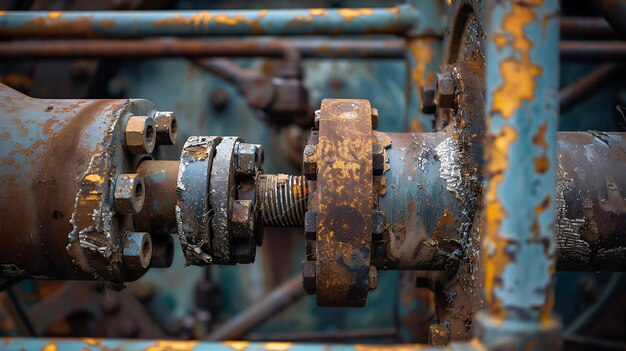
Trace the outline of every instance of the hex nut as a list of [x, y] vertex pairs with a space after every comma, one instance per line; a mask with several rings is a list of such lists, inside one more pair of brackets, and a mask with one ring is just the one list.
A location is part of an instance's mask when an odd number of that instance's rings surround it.
[[257, 144], [239, 143], [236, 150], [236, 166], [238, 174], [254, 175], [262, 168], [263, 156], [263, 147]]
[[453, 108], [454, 106], [455, 84], [454, 79], [451, 73], [438, 73], [437, 76], [437, 80], [435, 100], [436, 104], [438, 108]]
[[303, 286], [307, 295], [312, 295], [316, 293], [316, 261], [305, 261], [302, 265]]
[[123, 243], [123, 263], [126, 269], [135, 269], [139, 270], [148, 268], [151, 262], [152, 250], [152, 241], [149, 233], [141, 232], [130, 232], [126, 234]]
[[372, 229], [373, 239], [376, 240], [380, 240], [383, 238], [383, 234], [385, 229], [385, 220], [383, 212], [379, 211], [373, 211], [372, 214]]
[[145, 190], [143, 178], [140, 174], [119, 174], [116, 180], [114, 194], [115, 208], [118, 213], [129, 214], [135, 214], [141, 212], [145, 199]]
[[433, 346], [442, 346], [447, 345], [450, 341], [450, 332], [447, 324], [443, 323], [435, 324], [430, 325], [429, 330], [429, 344]]
[[125, 143], [127, 148], [130, 153], [138, 155], [145, 154], [150, 154], [154, 150], [156, 138], [156, 130], [153, 119], [148, 116], [131, 116], [128, 120], [125, 129]]
[[378, 128], [378, 118], [379, 116], [377, 108], [373, 108], [372, 106], [371, 111], [371, 115], [372, 129], [375, 130]]
[[308, 240], [316, 240], [317, 223], [317, 213], [314, 211], [310, 210], [305, 213], [304, 225], [305, 229], [305, 238]]
[[317, 180], [317, 166], [316, 145], [306, 145], [303, 152], [303, 174], [307, 180]]
[[238, 240], [235, 244], [234, 254], [236, 263], [243, 264], [248, 264], [253, 263], [255, 259], [256, 249], [256, 242], [254, 238], [251, 238], [247, 240]]
[[425, 85], [420, 87], [420, 109], [422, 113], [429, 114], [435, 114], [437, 106], [435, 102], [435, 96], [436, 94], [434, 85]]
[[162, 145], [173, 145], [176, 143], [178, 130], [177, 125], [176, 117], [174, 112], [156, 111], [154, 117], [154, 122], [156, 130], [156, 140], [157, 144]]
[[248, 239], [253, 238], [255, 226], [254, 209], [254, 204], [252, 200], [235, 200], [232, 205], [231, 226], [232, 236], [237, 239]]
[[374, 290], [377, 288], [377, 284], [378, 276], [377, 269], [375, 266], [371, 265], [369, 268], [368, 277], [368, 286], [369, 290]]
[[375, 143], [374, 143], [372, 147], [373, 174], [375, 176], [379, 176], [383, 174], [384, 172], [385, 159], [384, 154], [384, 149], [379, 144]]
[[319, 125], [321, 110], [316, 110], [314, 114], [314, 128], [315, 130], [319, 130]]

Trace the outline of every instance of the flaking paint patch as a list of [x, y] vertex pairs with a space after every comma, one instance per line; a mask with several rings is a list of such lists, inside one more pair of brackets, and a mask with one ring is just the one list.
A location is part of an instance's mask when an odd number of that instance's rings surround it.
[[462, 166], [457, 159], [461, 154], [461, 143], [455, 138], [451, 137], [446, 139], [435, 148], [435, 151], [439, 159], [440, 165], [440, 174], [441, 178], [445, 179], [447, 184], [447, 190], [455, 194], [460, 200], [462, 196], [458, 193], [463, 181], [462, 176]]
[[524, 34], [524, 27], [537, 19], [533, 7], [528, 5], [539, 5], [541, 1], [511, 2], [511, 11], [502, 21], [501, 29], [507, 34], [495, 34], [491, 39], [501, 50], [510, 45], [513, 51], [510, 57], [501, 61], [498, 66], [503, 82], [493, 93], [492, 111], [499, 111], [505, 119], [511, 118], [516, 110], [520, 107], [523, 101], [528, 101], [533, 98], [536, 85], [535, 78], [542, 73], [542, 67], [531, 62], [530, 51], [534, 45], [532, 40]]

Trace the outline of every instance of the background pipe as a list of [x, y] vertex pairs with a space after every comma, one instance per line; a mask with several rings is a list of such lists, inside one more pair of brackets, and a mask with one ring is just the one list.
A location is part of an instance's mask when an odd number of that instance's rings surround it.
[[88, 12], [74, 11], [70, 12], [8, 11], [0, 14], [0, 36], [20, 37], [123, 37], [162, 36], [220, 36], [271, 35], [348, 35], [371, 34], [402, 34], [413, 27], [419, 21], [420, 13], [415, 7], [408, 5], [399, 5], [394, 7], [382, 8], [310, 9], [254, 10], [199, 10], [177, 11], [104, 11]]

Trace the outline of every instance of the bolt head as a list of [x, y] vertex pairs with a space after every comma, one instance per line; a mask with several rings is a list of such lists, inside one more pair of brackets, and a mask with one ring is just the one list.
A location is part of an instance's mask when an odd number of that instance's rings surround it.
[[450, 341], [450, 332], [448, 327], [444, 322], [439, 324], [434, 324], [430, 325], [429, 330], [429, 344], [433, 346], [442, 346], [447, 345]]
[[454, 79], [451, 73], [438, 73], [437, 76], [437, 81], [435, 101], [438, 108], [453, 108], [454, 106], [455, 84]]
[[306, 145], [303, 154], [303, 174], [307, 180], [316, 180], [317, 176], [317, 166], [316, 145]]
[[383, 234], [385, 229], [385, 220], [383, 212], [379, 211], [373, 211], [372, 214], [372, 232], [374, 240], [379, 240], [383, 238]]
[[156, 130], [153, 119], [148, 116], [131, 116], [128, 120], [125, 129], [125, 143], [127, 148], [130, 153], [138, 155], [145, 154], [150, 154], [154, 150], [156, 139]]
[[153, 119], [155, 124], [156, 132], [156, 140], [159, 145], [173, 145], [176, 143], [178, 130], [176, 118], [174, 112], [156, 111]]
[[434, 85], [426, 85], [420, 87], [420, 93], [421, 97], [420, 102], [420, 109], [422, 113], [429, 114], [435, 114], [437, 106], [435, 102], [435, 96], [436, 94]]
[[315, 294], [316, 290], [316, 261], [305, 261], [302, 265], [303, 286], [307, 294], [311, 295]]
[[316, 240], [317, 218], [317, 213], [314, 211], [310, 210], [305, 213], [305, 238], [308, 240]]
[[314, 129], [319, 130], [319, 125], [321, 110], [316, 110], [314, 114]]
[[150, 265], [152, 253], [152, 241], [149, 233], [141, 232], [131, 232], [126, 234], [123, 243], [123, 263], [126, 269], [146, 270]]
[[138, 213], [142, 210], [145, 199], [145, 190], [143, 178], [140, 174], [120, 174], [117, 178], [115, 184], [114, 196], [115, 204], [115, 208], [118, 213], [129, 214], [134, 214]]
[[383, 174], [384, 172], [385, 159], [384, 154], [384, 149], [378, 144], [374, 143], [372, 149], [373, 171], [373, 175], [375, 176], [379, 176]]
[[240, 174], [255, 175], [262, 167], [264, 153], [262, 145], [255, 144], [239, 143], [237, 148], [236, 157], [237, 172]]
[[378, 128], [378, 118], [379, 116], [377, 108], [373, 108], [372, 106], [371, 111], [371, 117], [372, 129], [374, 129], [374, 130]]
[[377, 283], [378, 277], [377, 268], [373, 265], [369, 267], [368, 278], [368, 286], [369, 290], [375, 290], [377, 287]]
[[232, 235], [237, 239], [249, 239], [254, 237], [255, 222], [254, 213], [254, 204], [252, 200], [235, 200], [232, 207], [231, 224]]

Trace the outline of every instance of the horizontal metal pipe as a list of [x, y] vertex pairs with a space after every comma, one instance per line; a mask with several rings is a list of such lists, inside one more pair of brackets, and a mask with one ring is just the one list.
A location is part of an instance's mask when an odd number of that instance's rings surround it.
[[[385, 267], [389, 269], [443, 269], [447, 261], [462, 251], [462, 231], [466, 231], [473, 219], [467, 216], [467, 209], [459, 199], [469, 191], [480, 191], [464, 188], [460, 177], [464, 171], [458, 159], [461, 143], [452, 136], [440, 133], [388, 133], [393, 145], [387, 151], [390, 168], [384, 175], [386, 179], [386, 194], [380, 198], [380, 209], [385, 215], [390, 236], [385, 249], [386, 258]], [[626, 192], [626, 181], [622, 175], [626, 173], [626, 133], [579, 132], [559, 132], [558, 136], [558, 171], [556, 200], [557, 270], [604, 271], [623, 270], [626, 265], [626, 232], [622, 224], [626, 222], [626, 203], [622, 197]]]
[[[40, 40], [0, 42], [0, 59], [57, 59], [80, 58], [155, 58], [178, 57], [286, 57], [286, 47], [293, 46], [304, 58], [355, 58], [404, 59], [405, 41], [396, 39], [382, 40], [311, 39], [247, 39], [231, 40], [227, 39], [205, 40], [163, 38], [153, 39], [107, 39], [65, 40], [44, 41]], [[617, 60], [626, 58], [626, 42], [618, 41], [595, 42], [591, 41], [563, 41], [559, 44], [562, 60]]]
[[562, 113], [567, 110], [578, 102], [592, 96], [597, 92], [601, 90], [602, 85], [612, 80], [617, 79], [616, 74], [620, 73], [624, 67], [622, 63], [607, 63], [596, 68], [586, 75], [562, 89], [559, 93], [559, 101], [561, 114]]
[[602, 60], [604, 61], [613, 60], [617, 61], [626, 59], [626, 41], [562, 41], [559, 45], [561, 59], [568, 60]]
[[395, 39], [386, 40], [302, 39], [239, 39], [199, 40], [187, 39], [160, 38], [156, 39], [101, 39], [40, 41], [42, 40], [0, 42], [0, 58], [7, 59], [16, 59], [37, 58], [41, 59], [76, 58], [147, 58], [170, 57], [287, 57], [287, 48], [292, 47], [304, 57], [313, 58], [369, 58], [398, 59], [403, 58], [405, 48], [404, 41]]
[[563, 17], [560, 21], [560, 31], [562, 37], [577, 37], [610, 38], [615, 36], [615, 33], [607, 21], [601, 17]]
[[235, 36], [258, 35], [347, 35], [370, 34], [402, 34], [413, 28], [419, 20], [420, 12], [413, 6], [403, 4], [392, 7], [381, 8], [304, 9], [218, 10], [160, 11], [100, 11], [92, 12], [74, 11], [70, 12], [52, 11], [14, 11], [0, 12], [0, 36], [29, 37], [131, 37], [154, 36]]
[[298, 332], [276, 333], [253, 335], [246, 337], [246, 340], [255, 341], [277, 341], [294, 342], [327, 341], [325, 342], [336, 341], [345, 342], [351, 340], [374, 339], [379, 339], [383, 338], [388, 339], [398, 339], [398, 332], [392, 328], [388, 328], [386, 329], [345, 330], [321, 332]]
[[[149, 349], [155, 351], [180, 350], [207, 351], [231, 351], [235, 349], [242, 351], [261, 351], [281, 349], [287, 349], [294, 351], [373, 351], [379, 350], [392, 351], [443, 351], [446, 347], [429, 347], [423, 344], [393, 344], [375, 345], [306, 343], [256, 342], [239, 341], [205, 342], [194, 340], [160, 340], [118, 339], [108, 338], [104, 339], [88, 338], [28, 338], [4, 337], [0, 340], [0, 349], [7, 350], [39, 350], [46, 349], [96, 351], [108, 349], [113, 350], [144, 351]], [[470, 343], [454, 343], [458, 348], [467, 351], [484, 349], [479, 342], [474, 341]]]
[[215, 330], [207, 336], [206, 340], [235, 340], [240, 339], [257, 326], [274, 315], [286, 308], [305, 296], [305, 291], [302, 284], [302, 275], [296, 275], [285, 282], [261, 300], [255, 303], [232, 319]]

